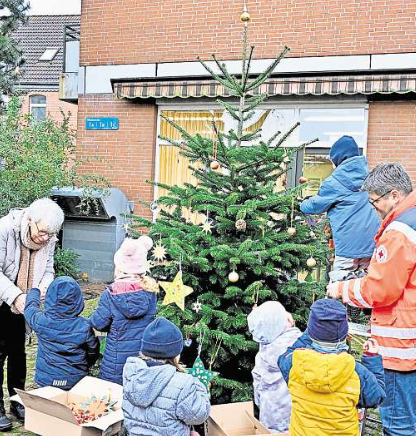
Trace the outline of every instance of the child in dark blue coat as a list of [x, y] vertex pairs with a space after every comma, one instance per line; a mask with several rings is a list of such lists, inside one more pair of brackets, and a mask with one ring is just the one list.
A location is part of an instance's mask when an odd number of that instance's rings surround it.
[[54, 280], [49, 287], [46, 294], [44, 311], [40, 310], [40, 290], [35, 288], [30, 290], [26, 300], [24, 315], [27, 322], [31, 329], [36, 332], [38, 339], [38, 353], [36, 363], [35, 381], [39, 387], [54, 386], [65, 390], [69, 390], [88, 373], [88, 368], [93, 365], [99, 355], [99, 343], [93, 332], [91, 325], [87, 319], [79, 316], [84, 307], [83, 297], [78, 283], [72, 278], [63, 276]]
[[124, 365], [128, 357], [138, 355], [141, 348], [141, 342], [144, 330], [154, 319], [156, 311], [158, 286], [153, 279], [145, 275], [147, 267], [147, 254], [154, 244], [149, 236], [141, 236], [138, 240], [127, 238], [114, 256], [115, 270], [115, 281], [104, 290], [97, 309], [89, 319], [96, 330], [108, 332], [100, 375], [102, 379], [121, 384]]
[[376, 212], [369, 202], [368, 193], [360, 190], [369, 172], [367, 161], [365, 157], [360, 155], [358, 145], [351, 136], [343, 136], [332, 145], [330, 152], [330, 158], [335, 168], [332, 174], [323, 182], [317, 195], [311, 197], [304, 200], [301, 205], [301, 211], [306, 214], [319, 214], [327, 212], [333, 234], [335, 249], [335, 258], [333, 270], [330, 274], [331, 281], [340, 281], [357, 276], [363, 275], [370, 262], [375, 246], [374, 238], [378, 230], [380, 222]]

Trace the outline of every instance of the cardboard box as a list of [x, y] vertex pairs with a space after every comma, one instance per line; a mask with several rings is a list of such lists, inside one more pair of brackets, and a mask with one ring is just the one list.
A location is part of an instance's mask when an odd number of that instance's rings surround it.
[[264, 436], [272, 433], [258, 421], [254, 416], [253, 402], [239, 402], [241, 403], [236, 403], [212, 406], [210, 416], [208, 420], [208, 436]]
[[[68, 392], [55, 387], [46, 387], [28, 391], [17, 390], [18, 394], [10, 399], [19, 402], [25, 406], [25, 429], [43, 436], [112, 436], [121, 430], [123, 419], [123, 413], [121, 408], [122, 398], [122, 386], [92, 377], [85, 377]], [[78, 403], [86, 400], [94, 396], [100, 397], [110, 395], [112, 400], [117, 400], [114, 411], [89, 423], [79, 425], [67, 405], [73, 402]]]

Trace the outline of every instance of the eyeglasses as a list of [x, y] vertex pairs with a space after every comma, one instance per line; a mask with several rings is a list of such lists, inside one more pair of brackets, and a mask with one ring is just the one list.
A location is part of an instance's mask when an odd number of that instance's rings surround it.
[[369, 199], [369, 203], [375, 208], [376, 208], [375, 202], [376, 203], [381, 199], [388, 195], [393, 191], [391, 190], [389, 190], [389, 191], [373, 200], [371, 199]]
[[39, 228], [36, 222], [34, 222], [35, 226], [36, 226], [37, 232], [39, 237], [43, 237], [47, 236], [49, 239], [55, 236], [55, 233], [47, 233], [49, 232], [39, 230]]

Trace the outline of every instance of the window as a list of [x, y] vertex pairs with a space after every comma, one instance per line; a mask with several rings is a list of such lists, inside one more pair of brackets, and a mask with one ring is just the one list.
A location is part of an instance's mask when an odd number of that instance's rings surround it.
[[42, 95], [34, 95], [30, 96], [30, 112], [32, 116], [34, 121], [37, 122], [42, 121], [46, 119], [46, 97]]
[[[299, 152], [293, 162], [292, 170], [288, 174], [288, 185], [295, 185], [302, 174], [309, 179], [310, 183], [304, 195], [312, 195], [317, 192], [322, 181], [330, 175], [333, 169], [328, 157], [330, 148], [337, 139], [344, 135], [349, 135], [354, 137], [363, 153], [366, 146], [367, 118], [364, 103], [353, 107], [338, 105], [332, 105], [325, 107], [304, 107], [300, 106], [274, 107], [256, 110], [254, 115], [250, 120], [251, 125], [245, 127], [249, 130], [262, 127], [262, 139], [266, 141], [277, 131], [285, 132], [298, 121], [302, 124], [289, 138], [285, 143], [287, 147], [292, 147], [315, 138], [319, 138], [318, 142], [312, 144], [304, 150]], [[199, 133], [204, 136], [212, 137], [210, 122], [214, 116], [219, 128], [225, 131], [232, 129], [236, 130], [236, 121], [217, 107], [213, 109], [176, 109], [172, 106], [168, 109], [162, 109], [160, 113], [176, 122], [191, 134]], [[175, 184], [182, 185], [186, 182], [194, 182], [191, 172], [188, 168], [189, 163], [187, 159], [180, 155], [178, 148], [169, 145], [163, 140], [158, 140], [157, 180], [170, 185]], [[160, 122], [160, 135], [176, 140], [180, 140], [180, 134], [161, 117]], [[156, 197], [165, 194], [163, 190], [156, 190]]]
[[39, 59], [41, 61], [52, 61], [55, 57], [59, 49], [51, 48], [47, 48], [44, 52]]

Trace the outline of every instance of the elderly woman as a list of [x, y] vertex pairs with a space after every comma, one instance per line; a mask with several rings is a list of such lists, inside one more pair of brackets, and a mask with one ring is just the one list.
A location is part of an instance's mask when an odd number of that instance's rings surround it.
[[[12, 209], [7, 216], [0, 219], [0, 431], [6, 431], [11, 428], [11, 421], [6, 417], [3, 398], [4, 361], [8, 358], [7, 373], [7, 380], [9, 395], [15, 395], [15, 388], [24, 389], [26, 374], [25, 331], [24, 310], [27, 291], [33, 287], [40, 289], [43, 296], [54, 277], [53, 269], [55, 244], [57, 240], [56, 235], [62, 226], [64, 215], [60, 207], [50, 199], [45, 198], [33, 202], [27, 209]], [[11, 402], [10, 411], [20, 420], [24, 420], [24, 408], [19, 403]]]

